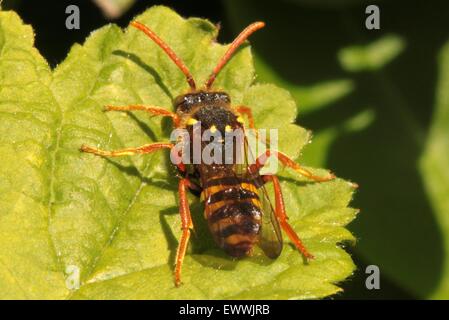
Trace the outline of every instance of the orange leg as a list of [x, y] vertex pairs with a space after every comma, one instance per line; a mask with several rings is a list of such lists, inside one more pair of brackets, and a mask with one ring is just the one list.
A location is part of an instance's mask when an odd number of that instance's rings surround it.
[[235, 108], [238, 113], [246, 115], [248, 119], [249, 125], [249, 126], [251, 129], [255, 129], [255, 123], [251, 108], [250, 108], [246, 106], [238, 106]]
[[120, 150], [107, 151], [92, 147], [84, 145], [81, 146], [81, 151], [105, 157], [113, 157], [129, 155], [140, 154], [147, 154], [165, 148], [171, 149], [174, 145], [171, 143], [153, 143], [151, 144], [147, 144], [139, 147], [122, 149]]
[[[81, 146], [80, 150], [83, 152], [90, 153], [101, 156], [106, 157], [113, 157], [129, 155], [140, 154], [146, 154], [151, 153], [164, 148], [171, 149], [175, 146], [170, 143], [154, 143], [152, 144], [147, 144], [139, 147], [133, 148], [128, 148], [119, 150], [107, 151], [100, 149], [84, 145]], [[176, 166], [177, 166], [182, 173], [186, 171], [185, 165], [182, 161], [182, 157], [179, 153], [173, 156], [178, 159]]]
[[182, 266], [188, 243], [190, 236], [191, 230], [193, 227], [189, 206], [187, 199], [186, 192], [187, 188], [192, 184], [186, 179], [180, 180], [178, 189], [179, 195], [179, 205], [181, 220], [181, 225], [182, 233], [178, 247], [177, 252], [176, 258], [175, 275], [175, 285], [178, 287], [181, 283], [181, 272]]
[[278, 151], [272, 151], [268, 149], [268, 150], [255, 161], [257, 162], [249, 167], [252, 172], [257, 172], [263, 167], [270, 156], [272, 155], [276, 156], [283, 165], [291, 168], [297, 172], [305, 177], [318, 182], [323, 182], [331, 180], [336, 176], [331, 173], [326, 177], [317, 176], [312, 173], [301, 166], [295, 162], [293, 160], [283, 153]]
[[294, 244], [301, 253], [306, 259], [313, 259], [314, 257], [307, 249], [302, 242], [296, 233], [293, 229], [288, 222], [288, 217], [286, 213], [282, 192], [279, 181], [277, 177], [273, 175], [264, 175], [263, 178], [265, 182], [272, 181], [273, 183], [275, 195], [275, 214], [281, 226], [281, 228], [285, 231], [289, 238]]
[[109, 106], [105, 106], [105, 111], [145, 111], [150, 113], [154, 115], [158, 115], [170, 117], [172, 118], [175, 125], [176, 126], [178, 126], [179, 122], [179, 118], [176, 113], [174, 113], [162, 108], [153, 106], [134, 105], [124, 106], [111, 106], [107, 105]]

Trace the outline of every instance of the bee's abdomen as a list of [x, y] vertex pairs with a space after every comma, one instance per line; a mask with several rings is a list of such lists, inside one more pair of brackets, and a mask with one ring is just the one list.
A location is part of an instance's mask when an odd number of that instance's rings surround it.
[[256, 187], [252, 184], [248, 182], [235, 181], [235, 185], [217, 185], [210, 187], [207, 198], [205, 199], [205, 215], [208, 221], [209, 227], [217, 244], [225, 250], [231, 256], [239, 257], [248, 255], [256, 242], [257, 242], [261, 227], [261, 214], [260, 203]]

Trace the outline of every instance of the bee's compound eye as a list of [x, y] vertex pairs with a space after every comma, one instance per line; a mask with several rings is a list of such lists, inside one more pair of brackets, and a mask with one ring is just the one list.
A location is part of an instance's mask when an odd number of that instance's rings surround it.
[[229, 95], [223, 92], [221, 93], [217, 93], [217, 100], [218, 100], [222, 101], [226, 103], [230, 103], [230, 99]]

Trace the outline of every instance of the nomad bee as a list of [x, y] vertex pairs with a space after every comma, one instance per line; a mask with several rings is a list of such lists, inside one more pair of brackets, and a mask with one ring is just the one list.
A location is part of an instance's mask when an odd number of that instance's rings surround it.
[[[232, 257], [242, 257], [250, 255], [255, 245], [259, 246], [268, 257], [275, 258], [282, 252], [282, 237], [280, 229], [284, 230], [289, 238], [306, 259], [313, 258], [288, 222], [279, 181], [275, 175], [262, 175], [258, 173], [272, 155], [284, 165], [291, 168], [300, 174], [315, 181], [327, 181], [333, 179], [333, 175], [322, 177], [315, 176], [281, 152], [268, 149], [251, 164], [247, 161], [241, 163], [220, 161], [216, 163], [196, 162], [191, 159], [185, 160], [181, 151], [173, 152], [176, 146], [172, 143], [159, 142], [138, 147], [112, 151], [107, 151], [83, 145], [81, 151], [105, 157], [112, 157], [137, 154], [147, 154], [163, 149], [170, 149], [172, 161], [176, 165], [181, 177], [178, 188], [179, 194], [179, 207], [182, 225], [182, 233], [178, 247], [174, 274], [176, 287], [181, 284], [181, 269], [193, 225], [186, 195], [188, 190], [200, 193], [205, 207], [204, 214], [211, 232], [218, 246], [224, 249]], [[130, 24], [144, 33], [156, 43], [180, 69], [186, 77], [190, 89], [188, 93], [179, 96], [174, 100], [175, 113], [159, 107], [138, 105], [122, 106], [106, 106], [107, 111], [145, 111], [153, 115], [170, 117], [176, 129], [182, 129], [188, 131], [191, 146], [196, 135], [207, 131], [220, 133], [223, 137], [229, 132], [236, 130], [245, 130], [242, 116], [247, 117], [250, 129], [255, 129], [251, 109], [246, 106], [232, 106], [230, 96], [225, 92], [213, 90], [212, 86], [216, 77], [242, 43], [254, 32], [264, 26], [264, 22], [255, 22], [242, 31], [231, 44], [212, 72], [205, 84], [198, 90], [189, 69], [164, 41], [146, 26], [136, 21]], [[275, 194], [275, 205], [273, 209], [264, 186], [266, 182], [272, 182]], [[247, 154], [247, 140], [243, 140], [243, 148]], [[205, 143], [200, 143], [201, 150], [206, 148]]]

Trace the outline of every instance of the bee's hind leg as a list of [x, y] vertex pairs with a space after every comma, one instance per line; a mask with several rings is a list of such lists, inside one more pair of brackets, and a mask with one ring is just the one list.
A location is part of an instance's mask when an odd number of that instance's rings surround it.
[[175, 284], [178, 288], [181, 283], [181, 271], [183, 262], [193, 225], [192, 221], [186, 192], [187, 188], [191, 186], [190, 180], [186, 179], [180, 179], [178, 190], [179, 194], [179, 207], [181, 219], [181, 226], [182, 232], [177, 251], [176, 259], [175, 272], [174, 276], [175, 278]]
[[299, 237], [293, 229], [288, 222], [288, 217], [286, 213], [281, 187], [278, 178], [274, 175], [263, 175], [262, 177], [265, 183], [270, 181], [273, 182], [274, 191], [275, 195], [275, 214], [279, 222], [281, 227], [286, 233], [289, 238], [294, 244], [296, 247], [306, 259], [313, 259], [314, 257], [308, 250], [302, 242]]

